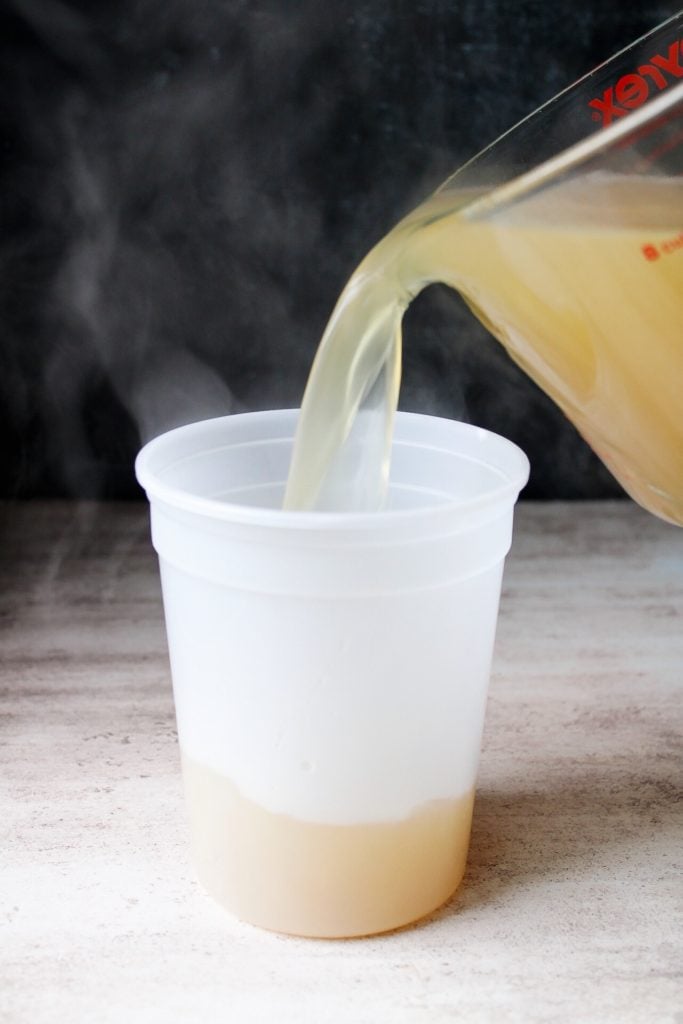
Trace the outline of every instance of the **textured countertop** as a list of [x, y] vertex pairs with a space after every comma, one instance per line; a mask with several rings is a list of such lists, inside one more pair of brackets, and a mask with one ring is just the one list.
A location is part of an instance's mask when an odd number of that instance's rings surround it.
[[518, 505], [514, 545], [507, 564], [468, 870], [464, 885], [451, 903], [417, 927], [368, 940], [314, 941], [277, 936], [241, 924], [208, 900], [194, 880], [188, 856], [175, 728], [156, 565], [148, 536], [147, 510], [142, 504], [44, 503], [3, 505], [0, 515], [0, 832], [0, 1022], [276, 1022], [280, 1024], [341, 1021], [359, 1024], [593, 1022], [601, 1024], [683, 1024], [683, 921], [681, 913], [681, 758], [683, 675], [683, 533], [626, 503]]

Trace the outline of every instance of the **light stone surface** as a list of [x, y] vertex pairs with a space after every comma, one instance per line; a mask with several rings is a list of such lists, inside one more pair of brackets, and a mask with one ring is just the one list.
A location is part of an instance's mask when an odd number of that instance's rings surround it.
[[7, 503], [0, 512], [0, 830], [0, 1021], [4, 1024], [59, 1022], [241, 1022], [390, 1024], [595, 1022], [599, 1024], [683, 1024], [681, 880], [681, 760], [683, 669], [683, 533], [627, 503], [520, 504], [505, 579], [468, 871], [464, 885], [450, 904], [417, 927], [367, 940], [307, 941], [265, 933], [234, 920], [200, 891], [189, 864], [180, 775], [156, 564], [142, 504]]

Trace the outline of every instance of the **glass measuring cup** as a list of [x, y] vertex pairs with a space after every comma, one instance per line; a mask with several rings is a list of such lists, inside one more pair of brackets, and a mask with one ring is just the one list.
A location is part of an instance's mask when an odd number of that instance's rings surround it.
[[[474, 186], [490, 188], [464, 210], [463, 219], [486, 234], [488, 264], [470, 268], [471, 280], [459, 286], [475, 312], [532, 378], [556, 401], [627, 490], [642, 505], [663, 518], [683, 525], [683, 416], [680, 405], [683, 370], [683, 13], [627, 48], [514, 129], [450, 179], [441, 190], [451, 197]], [[585, 134], [595, 124], [599, 131]]]
[[[381, 506], [388, 470], [387, 454], [400, 377], [400, 318], [409, 301], [427, 284], [441, 281], [457, 289], [518, 364], [557, 402], [631, 495], [652, 513], [683, 525], [683, 418], [680, 414], [683, 355], [683, 12], [625, 49], [516, 126], [462, 168], [370, 252], [343, 291], [315, 359], [304, 399], [288, 488], [289, 507]], [[384, 445], [364, 443], [369, 420], [373, 436], [384, 437]], [[364, 423], [360, 443], [357, 421]], [[369, 326], [357, 331], [364, 316]], [[349, 463], [355, 467], [349, 487]]]

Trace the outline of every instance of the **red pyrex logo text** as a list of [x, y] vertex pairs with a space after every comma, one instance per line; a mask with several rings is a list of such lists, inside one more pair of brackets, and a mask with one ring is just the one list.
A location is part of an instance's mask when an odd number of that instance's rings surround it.
[[626, 74], [619, 78], [615, 85], [604, 90], [602, 98], [594, 98], [588, 104], [596, 112], [592, 114], [595, 120], [602, 118], [603, 126], [611, 124], [614, 119], [623, 116], [644, 103], [650, 94], [653, 84], [660, 91], [667, 87], [673, 79], [683, 78], [683, 67], [681, 60], [683, 53], [683, 39], [670, 44], [666, 55], [654, 55], [649, 62], [638, 67], [636, 73]]

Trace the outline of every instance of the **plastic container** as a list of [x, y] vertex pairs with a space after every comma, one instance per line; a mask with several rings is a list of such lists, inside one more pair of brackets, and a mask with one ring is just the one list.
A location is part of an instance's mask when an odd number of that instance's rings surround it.
[[150, 442], [139, 454], [135, 471], [151, 502], [152, 539], [159, 556], [179, 737], [194, 859], [200, 879], [213, 896], [243, 920], [278, 931], [311, 936], [355, 936], [393, 929], [422, 917], [450, 898], [464, 872], [504, 558], [510, 546], [514, 503], [528, 476], [528, 460], [516, 446], [491, 432], [447, 420], [402, 413], [397, 416], [388, 509], [374, 513], [283, 512], [281, 508], [297, 417], [296, 410], [235, 415], [181, 427]]

